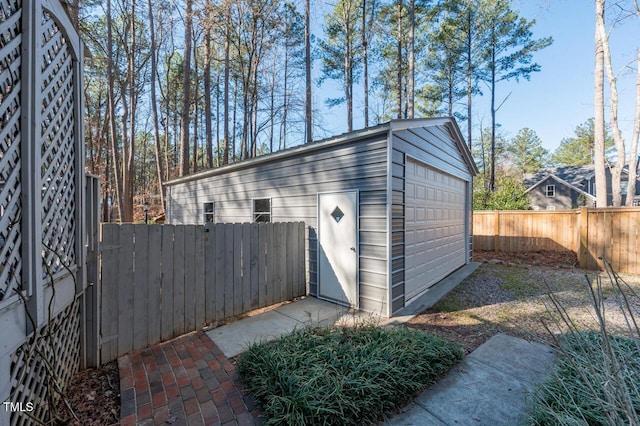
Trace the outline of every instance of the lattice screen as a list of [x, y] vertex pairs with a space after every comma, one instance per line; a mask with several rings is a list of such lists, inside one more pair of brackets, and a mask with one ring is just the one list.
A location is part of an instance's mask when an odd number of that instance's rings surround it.
[[21, 234], [20, 230], [21, 206], [20, 198], [21, 184], [20, 118], [21, 114], [20, 91], [21, 31], [21, 0], [0, 0], [0, 26], [2, 30], [0, 36], [0, 302], [16, 295], [14, 290], [21, 288]]
[[[79, 304], [76, 302], [71, 304], [56, 317], [51, 322], [49, 327], [44, 327], [38, 331], [35, 344], [27, 341], [12, 355], [10, 371], [11, 377], [11, 394], [10, 401], [23, 403], [23, 407], [30, 401], [34, 406], [34, 411], [28, 413], [12, 412], [10, 422], [11, 426], [30, 425], [36, 423], [30, 416], [43, 422], [48, 422], [52, 416], [51, 403], [55, 404], [60, 400], [57, 392], [51, 392], [54, 386], [59, 386], [63, 389], [78, 370], [80, 358], [80, 325]], [[52, 364], [52, 368], [48, 369], [39, 352]]]
[[42, 163], [42, 179], [43, 267], [43, 272], [55, 273], [61, 270], [63, 264], [70, 265], [75, 263], [74, 237], [76, 232], [75, 213], [75, 206], [74, 132], [74, 97], [72, 56], [64, 35], [49, 14], [44, 12], [42, 22], [42, 45], [43, 53], [42, 82], [43, 105], [42, 120], [42, 143], [41, 147]]

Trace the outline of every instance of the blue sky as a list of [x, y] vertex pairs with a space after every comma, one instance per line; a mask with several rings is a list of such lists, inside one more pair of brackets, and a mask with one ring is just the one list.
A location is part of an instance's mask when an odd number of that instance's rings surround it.
[[[505, 137], [513, 137], [519, 129], [526, 127], [533, 129], [541, 139], [544, 147], [551, 151], [556, 150], [562, 138], [574, 136], [575, 127], [593, 116], [594, 29], [595, 25], [594, 2], [589, 0], [514, 0], [513, 6], [524, 17], [535, 20], [534, 37], [539, 38], [550, 36], [555, 40], [552, 45], [536, 54], [535, 59], [542, 67], [541, 71], [532, 75], [530, 81], [525, 80], [501, 83], [497, 89], [498, 104], [507, 96], [510, 96], [498, 112], [497, 120]], [[614, 65], [614, 69], [618, 71], [635, 58], [636, 50], [640, 44], [640, 23], [632, 19], [627, 24], [615, 29], [611, 37]], [[627, 142], [631, 136], [634, 108], [633, 102], [635, 79], [634, 70], [620, 77], [619, 89], [621, 126]], [[344, 105], [327, 110], [318, 98], [317, 103], [325, 115], [325, 126], [328, 133], [341, 133], [345, 131]], [[473, 119], [477, 125], [482, 120], [485, 126], [490, 125], [489, 94], [477, 100]], [[315, 92], [320, 99], [330, 90], [337, 90], [330, 83], [326, 83]], [[362, 127], [361, 112], [358, 108], [354, 113], [355, 119], [354, 128]]]

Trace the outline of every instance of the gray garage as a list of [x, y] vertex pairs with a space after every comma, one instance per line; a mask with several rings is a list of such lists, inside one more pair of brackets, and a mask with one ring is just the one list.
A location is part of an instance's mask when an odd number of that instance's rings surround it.
[[455, 120], [449, 117], [395, 121], [234, 164], [173, 180], [167, 183], [167, 222], [173, 224], [201, 224], [205, 222], [259, 222], [305, 221], [308, 231], [306, 240], [307, 282], [309, 294], [338, 303], [388, 316], [409, 304], [436, 283], [470, 261], [471, 205], [472, 178], [478, 172]]

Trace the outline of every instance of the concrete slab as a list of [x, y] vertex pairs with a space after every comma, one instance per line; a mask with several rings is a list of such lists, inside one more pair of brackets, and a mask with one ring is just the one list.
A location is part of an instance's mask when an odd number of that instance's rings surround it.
[[329, 320], [334, 321], [348, 312], [349, 308], [325, 301], [312, 297], [308, 297], [292, 303], [285, 304], [275, 309], [276, 311], [297, 321], [309, 325], [314, 325]]
[[478, 262], [471, 262], [457, 270], [453, 273], [434, 285], [415, 300], [411, 301], [409, 305], [395, 313], [393, 318], [388, 321], [389, 324], [394, 325], [402, 324], [408, 321], [418, 314], [434, 305], [477, 269], [482, 264]]
[[552, 348], [542, 344], [528, 341], [503, 334], [499, 334], [492, 337], [491, 344], [486, 344], [482, 345], [470, 354], [467, 358], [484, 363], [503, 372], [522, 379], [532, 384], [540, 382], [538, 378], [546, 374], [555, 360], [555, 354]]
[[393, 417], [392, 423], [387, 422], [387, 424], [392, 424], [398, 426], [447, 426], [446, 424], [423, 408], [416, 405], [416, 403], [412, 403], [403, 410], [403, 412]]
[[555, 358], [550, 348], [505, 335], [496, 335], [470, 355], [436, 384], [428, 389], [416, 399], [415, 404], [411, 410], [387, 421], [386, 425], [406, 425], [409, 419], [416, 419], [415, 425], [426, 424], [418, 421], [425, 412], [439, 420], [443, 425], [511, 425], [518, 424], [525, 420], [530, 406], [530, 396], [541, 382], [547, 379], [552, 372]]
[[252, 343], [264, 341], [271, 341], [276, 339], [283, 335], [291, 333], [297, 327], [303, 327], [302, 323], [273, 310], [251, 317], [246, 318], [205, 332], [209, 338], [213, 341], [228, 358], [236, 356], [244, 352]]

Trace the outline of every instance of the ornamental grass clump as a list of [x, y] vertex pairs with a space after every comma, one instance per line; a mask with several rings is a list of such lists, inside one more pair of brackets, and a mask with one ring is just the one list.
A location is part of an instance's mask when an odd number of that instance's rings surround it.
[[238, 360], [238, 370], [248, 389], [261, 405], [268, 424], [289, 425], [321, 424], [332, 425], [351, 425], [372, 423], [384, 419], [384, 414], [406, 402], [462, 359], [464, 353], [458, 345], [421, 331], [402, 328], [386, 329], [368, 325], [355, 327], [304, 328], [273, 342], [253, 345]]
[[[555, 325], [566, 331], [561, 335], [552, 334], [556, 340], [560, 361], [554, 377], [542, 387], [536, 396], [536, 404], [531, 417], [533, 425], [640, 425], [640, 358], [639, 297], [627, 283], [614, 271], [605, 258], [604, 263], [613, 291], [612, 295], [604, 297], [602, 280], [598, 277], [593, 283], [588, 282], [595, 316], [599, 328], [595, 330], [581, 330], [569, 317], [565, 310], [552, 295], [552, 302], [559, 319]], [[613, 306], [624, 319], [628, 330], [622, 335], [613, 335], [607, 323], [607, 315]], [[547, 330], [551, 332], [553, 327], [548, 326]]]

